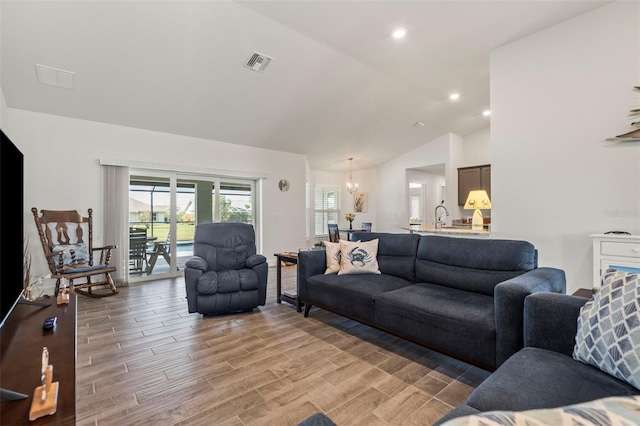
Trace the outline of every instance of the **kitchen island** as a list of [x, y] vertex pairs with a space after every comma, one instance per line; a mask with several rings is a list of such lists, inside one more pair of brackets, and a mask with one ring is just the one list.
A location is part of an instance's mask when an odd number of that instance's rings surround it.
[[414, 233], [423, 234], [436, 234], [456, 237], [479, 238], [490, 238], [491, 233], [488, 229], [478, 230], [472, 230], [470, 226], [446, 226], [437, 228], [432, 225], [426, 225], [413, 225], [406, 227], [402, 227], [403, 230], [408, 230], [410, 234]]

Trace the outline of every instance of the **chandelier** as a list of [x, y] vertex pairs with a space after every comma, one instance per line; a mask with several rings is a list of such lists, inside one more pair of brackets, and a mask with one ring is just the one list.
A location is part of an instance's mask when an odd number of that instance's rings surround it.
[[349, 176], [349, 180], [347, 183], [347, 188], [350, 194], [357, 192], [358, 188], [358, 184], [353, 182], [351, 165], [352, 163], [353, 157], [349, 157], [351, 158], [348, 158], [349, 164], [349, 170], [350, 174]]

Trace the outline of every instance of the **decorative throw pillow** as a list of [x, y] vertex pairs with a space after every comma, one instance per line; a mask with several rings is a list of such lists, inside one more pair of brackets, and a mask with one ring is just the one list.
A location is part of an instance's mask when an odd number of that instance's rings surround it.
[[640, 389], [640, 352], [636, 349], [640, 347], [640, 280], [638, 274], [610, 269], [603, 274], [601, 289], [581, 309], [577, 324], [576, 342], [574, 347], [573, 358], [584, 363], [589, 364]]
[[339, 275], [346, 274], [371, 273], [380, 274], [377, 258], [378, 245], [379, 241], [378, 239], [362, 242], [358, 241], [354, 242], [341, 240], [340, 245], [341, 255]]
[[324, 243], [326, 250], [326, 267], [325, 274], [330, 274], [339, 272], [340, 268], [341, 251], [340, 250], [340, 243], [332, 242], [325, 241]]
[[445, 422], [440, 426], [519, 426], [542, 425], [572, 425], [591, 426], [614, 425], [633, 425], [640, 424], [640, 396], [628, 396], [626, 397], [609, 397], [578, 404], [548, 409], [538, 409], [522, 411], [491, 411], [473, 415], [455, 418]]
[[331, 242], [325, 241], [324, 243], [326, 250], [326, 267], [325, 274], [329, 274], [338, 273], [340, 269], [341, 256], [340, 243]]
[[[87, 247], [85, 243], [76, 243], [78, 244], [60, 245], [53, 246], [52, 251], [54, 253], [58, 253], [62, 252], [63, 260], [63, 265], [72, 265], [83, 264], [88, 262], [88, 254]], [[56, 256], [54, 261], [58, 264], [58, 257]]]

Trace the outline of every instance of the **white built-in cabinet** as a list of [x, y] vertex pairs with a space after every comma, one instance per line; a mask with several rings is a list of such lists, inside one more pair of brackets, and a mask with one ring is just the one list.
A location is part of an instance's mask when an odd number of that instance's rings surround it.
[[640, 273], [640, 236], [634, 235], [606, 234], [591, 234], [593, 242], [593, 285], [595, 289], [601, 286], [600, 281], [602, 274], [609, 268], [638, 273]]

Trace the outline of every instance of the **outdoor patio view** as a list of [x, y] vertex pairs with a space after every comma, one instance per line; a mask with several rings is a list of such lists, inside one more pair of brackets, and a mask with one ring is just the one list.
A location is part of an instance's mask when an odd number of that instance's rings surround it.
[[129, 198], [130, 251], [129, 268], [130, 277], [169, 274], [172, 253], [175, 249], [177, 270], [182, 271], [186, 262], [193, 254], [193, 242], [196, 224], [211, 222], [225, 222], [254, 223], [253, 204], [253, 181], [220, 181], [220, 179], [202, 180], [176, 179], [175, 238], [171, 234], [172, 211], [171, 207], [169, 178], [132, 175], [130, 179]]

